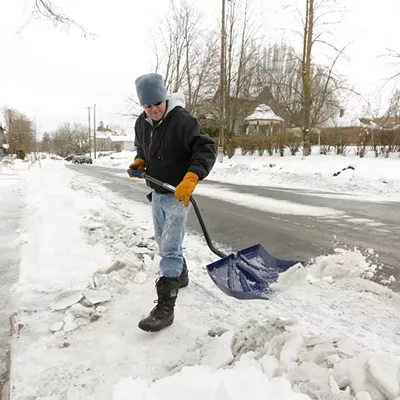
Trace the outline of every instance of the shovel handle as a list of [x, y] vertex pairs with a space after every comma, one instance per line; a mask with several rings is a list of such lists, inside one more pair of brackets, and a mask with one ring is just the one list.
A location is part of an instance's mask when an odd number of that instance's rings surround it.
[[[225, 254], [214, 247], [206, 227], [198, 206], [196, 202], [192, 196], [190, 199], [201, 227], [206, 241], [208, 246], [213, 253], [219, 257], [222, 258], [226, 257], [226, 254]], [[156, 185], [162, 188], [164, 188], [173, 193], [175, 192], [175, 187], [167, 183], [161, 181], [148, 175], [143, 171], [133, 170], [135, 169], [128, 169], [127, 171], [129, 176], [144, 179], [155, 184]]]

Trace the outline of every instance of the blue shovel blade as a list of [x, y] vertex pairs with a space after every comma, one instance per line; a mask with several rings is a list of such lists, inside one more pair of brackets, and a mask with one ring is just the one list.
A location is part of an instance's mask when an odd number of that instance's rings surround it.
[[259, 244], [257, 244], [240, 251], [236, 254], [231, 254], [213, 263], [206, 266], [207, 270], [211, 278], [218, 288], [229, 296], [242, 300], [249, 299], [261, 299], [268, 300], [271, 296], [272, 292], [270, 285], [278, 280], [279, 274], [287, 270], [300, 261], [295, 261], [278, 259], [270, 254]]

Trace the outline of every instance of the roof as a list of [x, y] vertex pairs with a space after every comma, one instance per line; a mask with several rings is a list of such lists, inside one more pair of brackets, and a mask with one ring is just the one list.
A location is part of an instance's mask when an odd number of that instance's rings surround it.
[[123, 136], [114, 135], [109, 137], [112, 142], [134, 142], [134, 137], [129, 135]]
[[260, 104], [255, 110], [254, 113], [247, 117], [245, 119], [246, 122], [257, 121], [282, 122], [284, 122], [284, 120], [280, 117], [275, 114], [270, 107], [264, 104]]
[[106, 133], [99, 131], [97, 131], [96, 134], [96, 139], [107, 139], [109, 138], [107, 134], [106, 136]]
[[355, 127], [359, 127], [363, 126], [359, 118], [355, 115], [348, 112], [347, 112], [341, 117], [338, 115], [332, 118], [331, 118], [323, 124], [323, 127], [328, 128], [343, 128]]

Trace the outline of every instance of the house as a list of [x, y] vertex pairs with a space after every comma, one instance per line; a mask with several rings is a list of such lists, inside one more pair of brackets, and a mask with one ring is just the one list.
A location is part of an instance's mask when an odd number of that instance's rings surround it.
[[259, 134], [262, 133], [269, 135], [280, 132], [282, 128], [282, 124], [285, 122], [284, 119], [276, 115], [270, 107], [264, 104], [260, 104], [251, 115], [247, 116], [244, 120], [246, 128], [246, 137], [251, 133]]
[[356, 113], [347, 111], [342, 107], [337, 114], [326, 121], [321, 127], [324, 128], [357, 128], [370, 129], [374, 129], [378, 126], [372, 121], [358, 116]]
[[[99, 131], [99, 129], [96, 133], [96, 147], [97, 151], [132, 151], [135, 149], [134, 140], [134, 136], [124, 135], [117, 135], [113, 132], [109, 131]], [[94, 139], [92, 133], [92, 141]]]
[[112, 145], [112, 149], [116, 151], [131, 151], [135, 150], [134, 137], [129, 135], [121, 136], [114, 135], [109, 137], [111, 141]]
[[[97, 131], [96, 134], [96, 150], [99, 151], [111, 151], [112, 149], [112, 142], [110, 138], [105, 132]], [[92, 133], [92, 140], [94, 140], [93, 135]]]

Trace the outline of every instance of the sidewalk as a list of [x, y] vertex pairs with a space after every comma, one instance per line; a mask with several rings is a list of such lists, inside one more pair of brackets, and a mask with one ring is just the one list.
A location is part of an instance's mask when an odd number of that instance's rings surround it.
[[[9, 393], [10, 348], [11, 330], [11, 315], [16, 312], [16, 305], [14, 299], [12, 288], [18, 280], [20, 257], [21, 231], [20, 225], [21, 225], [24, 202], [25, 182], [23, 172], [13, 168], [0, 169], [0, 251], [1, 255], [0, 260], [0, 273], [1, 277], [0, 282], [0, 400], [8, 399]], [[25, 167], [28, 165], [23, 165], [17, 164], [16, 167]]]

